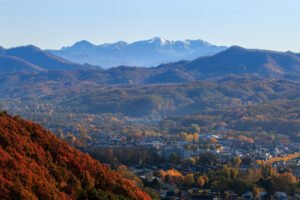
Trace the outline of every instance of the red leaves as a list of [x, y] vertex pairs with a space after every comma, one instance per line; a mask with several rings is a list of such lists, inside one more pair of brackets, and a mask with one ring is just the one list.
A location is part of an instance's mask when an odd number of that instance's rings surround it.
[[18, 194], [18, 198], [27, 199], [74, 199], [78, 190], [86, 189], [84, 187], [95, 187], [104, 191], [121, 195], [130, 199], [142, 200], [151, 198], [144, 193], [127, 180], [123, 179], [116, 173], [112, 171], [89, 156], [71, 147], [57, 139], [54, 135], [47, 131], [37, 124], [17, 118], [13, 118], [3, 113], [0, 117], [0, 199], [14, 199]]

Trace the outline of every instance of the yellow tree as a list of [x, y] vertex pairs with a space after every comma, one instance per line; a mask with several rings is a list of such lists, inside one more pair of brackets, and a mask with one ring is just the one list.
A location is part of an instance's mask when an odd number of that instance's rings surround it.
[[184, 175], [183, 181], [185, 185], [189, 186], [193, 184], [194, 182], [194, 176], [191, 172], [189, 175], [188, 173], [185, 177]]
[[179, 139], [182, 141], [187, 141], [188, 139], [188, 134], [184, 132], [181, 132], [179, 136]]
[[234, 165], [234, 167], [239, 168], [240, 165], [242, 161], [240, 157], [238, 156], [237, 155], [234, 159], [233, 163]]
[[203, 187], [205, 183], [205, 179], [201, 176], [199, 178], [198, 176], [197, 183], [200, 187]]
[[276, 174], [276, 175], [272, 177], [273, 183], [274, 181], [274, 186], [275, 190], [279, 191], [283, 191], [289, 193], [291, 185], [295, 185], [297, 184], [297, 180], [293, 174], [289, 172], [286, 172], [282, 174]]
[[197, 143], [199, 140], [199, 134], [198, 133], [194, 133], [193, 136], [193, 141]]

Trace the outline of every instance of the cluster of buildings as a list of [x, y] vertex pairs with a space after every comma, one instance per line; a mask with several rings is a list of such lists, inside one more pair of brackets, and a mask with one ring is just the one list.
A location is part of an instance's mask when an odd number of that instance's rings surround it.
[[[209, 153], [216, 156], [220, 162], [220, 166], [202, 166], [194, 165], [184, 166], [181, 164], [171, 164], [167, 162], [159, 165], [160, 166], [140, 166], [130, 167], [130, 171], [131, 171], [142, 179], [144, 179], [150, 182], [156, 179], [162, 186], [159, 192], [161, 199], [210, 199], [215, 200], [219, 199], [218, 195], [211, 191], [198, 188], [192, 188], [188, 189], [184, 188], [176, 188], [176, 186], [168, 184], [153, 175], [153, 172], [159, 170], [164, 170], [175, 169], [184, 175], [189, 173], [204, 172], [219, 169], [231, 159], [238, 156], [244, 161], [244, 160], [248, 161], [248, 164], [242, 163], [239, 169], [247, 171], [251, 166], [255, 166], [257, 160], [262, 160], [266, 161], [276, 157], [283, 157], [300, 151], [300, 143], [288, 144], [275, 144], [253, 143], [253, 144], [234, 141], [221, 139], [217, 135], [209, 134], [199, 136], [199, 142], [175, 141], [167, 141], [164, 139], [156, 137], [146, 137], [145, 139], [131, 140], [129, 141], [121, 137], [110, 137], [109, 134], [102, 134], [105, 136], [96, 142], [92, 142], [87, 145], [91, 148], [100, 148], [105, 146], [113, 148], [124, 147], [141, 147], [147, 149], [151, 149], [166, 160], [170, 160], [171, 157], [175, 155], [181, 159], [190, 159], [201, 154]], [[296, 166], [292, 170], [295, 177], [300, 179], [300, 173], [299, 169], [300, 163], [300, 158], [298, 157], [290, 160], [272, 163], [274, 167]], [[248, 192], [242, 195], [238, 195], [231, 191], [227, 191], [229, 195], [227, 199], [231, 200], [240, 199], [253, 199], [252, 193]], [[275, 196], [278, 200], [283, 200], [288, 199], [287, 194], [278, 191]], [[262, 192], [259, 194], [257, 199], [263, 199], [266, 194]], [[209, 142], [212, 137], [213, 138], [219, 142], [216, 143]]]
[[[104, 136], [96, 142], [91, 142], [87, 145], [91, 148], [112, 147], [141, 147], [147, 149], [151, 149], [157, 152], [162, 157], [168, 160], [174, 154], [181, 159], [190, 159], [202, 153], [209, 153], [217, 155], [219, 159], [225, 163], [234, 157], [247, 158], [254, 163], [258, 160], [262, 160], [266, 161], [276, 157], [284, 157], [295, 153], [300, 152], [300, 143], [280, 144], [276, 144], [254, 143], [254, 144], [222, 139], [216, 135], [211, 134], [199, 135], [199, 142], [175, 141], [165, 141], [165, 139], [154, 137], [147, 137], [144, 139], [133, 140], [129, 141], [122, 137], [110, 137], [109, 134], [101, 134]], [[288, 164], [293, 162], [295, 166], [300, 166], [300, 158], [296, 158], [285, 162], [274, 163], [276, 166]], [[217, 144], [208, 142], [212, 138], [216, 139], [219, 142]]]

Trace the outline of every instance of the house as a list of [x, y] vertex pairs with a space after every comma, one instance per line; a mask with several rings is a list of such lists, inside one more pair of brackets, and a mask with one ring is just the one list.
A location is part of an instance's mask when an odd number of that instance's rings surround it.
[[166, 195], [166, 199], [169, 200], [175, 200], [176, 199], [176, 195], [174, 191], [167, 191]]
[[212, 195], [192, 195], [190, 199], [195, 200], [213, 200], [216, 198]]
[[238, 195], [232, 190], [229, 189], [225, 191], [225, 193], [226, 191], [228, 195], [228, 199], [231, 200], [237, 200], [238, 199]]
[[247, 192], [243, 194], [242, 193], [242, 197], [246, 200], [251, 200], [253, 196], [253, 193], [251, 192]]
[[258, 197], [258, 199], [265, 199], [266, 195], [267, 197], [267, 192], [259, 192]]
[[211, 134], [204, 134], [206, 135], [201, 135], [199, 136], [199, 140], [208, 139], [212, 139], [213, 138], [218, 140], [221, 138], [219, 136]]
[[161, 199], [166, 198], [167, 191], [163, 190], [162, 191], [161, 190], [159, 194], [161, 198]]
[[183, 147], [175, 146], [169, 146], [171, 147], [166, 148], [163, 153], [164, 157], [168, 159], [169, 159], [172, 153], [174, 153], [179, 157], [183, 159], [188, 159], [192, 157], [192, 155], [193, 151], [184, 149]]
[[288, 198], [287, 194], [284, 192], [276, 192], [275, 194], [275, 198], [278, 200], [287, 200]]
[[162, 187], [162, 189], [166, 190], [170, 190], [174, 191], [176, 188], [176, 186], [170, 184], [164, 183]]

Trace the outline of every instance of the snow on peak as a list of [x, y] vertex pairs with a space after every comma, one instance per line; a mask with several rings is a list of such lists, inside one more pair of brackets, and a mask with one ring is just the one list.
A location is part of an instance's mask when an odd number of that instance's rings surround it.
[[158, 37], [154, 37], [154, 38], [149, 40], [149, 44], [154, 44], [165, 45], [169, 43], [170, 43], [170, 41], [165, 39], [166, 38]]

